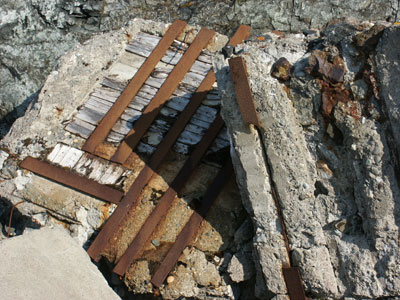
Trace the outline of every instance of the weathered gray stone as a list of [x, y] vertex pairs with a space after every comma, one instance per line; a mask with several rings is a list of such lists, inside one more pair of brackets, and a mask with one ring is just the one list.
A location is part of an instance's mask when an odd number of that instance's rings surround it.
[[1, 268], [1, 274], [0, 287], [3, 299], [83, 299], [120, 299], [107, 284], [104, 278], [83, 249], [59, 226], [52, 229], [44, 228], [28, 232], [21, 236], [0, 241], [0, 250], [2, 254], [0, 258]]
[[254, 264], [252, 258], [252, 245], [248, 244], [243, 247], [240, 251], [234, 254], [230, 262], [227, 270], [233, 282], [242, 282], [250, 279], [254, 276], [255, 272]]
[[[269, 292], [280, 280], [262, 265], [267, 261], [272, 266], [277, 267], [269, 256], [276, 252], [277, 246], [263, 249], [258, 245], [274, 245], [261, 215], [273, 217], [277, 209], [270, 203], [265, 203], [266, 195], [260, 192], [261, 178], [271, 177], [278, 195], [292, 253], [292, 263], [300, 268], [306, 289], [315, 298], [331, 298], [336, 299], [346, 296], [360, 298], [396, 297], [399, 289], [398, 251], [399, 209], [399, 191], [391, 150], [396, 149], [385, 129], [386, 124], [381, 124], [370, 112], [367, 95], [377, 89], [372, 81], [355, 81], [363, 66], [371, 67], [368, 55], [375, 55], [370, 51], [363, 53], [350, 37], [369, 30], [373, 24], [358, 25], [354, 22], [347, 27], [343, 25], [332, 27], [322, 34], [321, 44], [328, 53], [339, 54], [338, 49], [333, 43], [339, 43], [345, 57], [343, 62], [349, 76], [344, 79], [346, 88], [351, 89], [354, 97], [334, 105], [331, 121], [323, 118], [320, 111], [319, 85], [314, 83], [315, 79], [304, 72], [304, 61], [309, 55], [304, 44], [305, 38], [301, 35], [272, 40], [267, 46], [260, 47], [254, 42], [238, 46], [246, 62], [249, 79], [256, 107], [261, 123], [259, 131], [243, 123], [238, 109], [227, 65], [222, 57], [218, 57], [214, 63], [223, 98], [222, 115], [227, 123], [232, 139], [234, 165], [244, 204], [251, 214], [256, 229], [255, 246], [256, 269], [264, 275], [265, 283]], [[389, 86], [395, 86], [398, 60], [394, 50], [389, 63], [386, 54], [398, 38], [393, 36], [396, 29], [386, 29], [382, 40], [393, 34], [387, 49], [382, 41], [378, 47], [378, 59], [374, 60], [378, 70], [380, 60], [384, 67], [377, 76], [385, 92], [380, 95], [391, 100], [392, 115], [397, 113], [396, 98]], [[270, 76], [270, 67], [281, 56], [286, 57], [295, 68], [292, 79], [285, 86]], [[260, 160], [263, 151], [258, 139], [258, 132], [262, 134], [261, 142], [264, 144], [267, 160]], [[272, 174], [260, 172], [260, 165], [268, 162]], [[242, 138], [253, 133], [253, 140]], [[376, 109], [380, 109], [380, 104], [376, 101]], [[246, 177], [251, 172], [257, 176]], [[284, 288], [278, 295], [285, 295]]]
[[[324, 0], [290, 1], [269, 0], [225, 1], [188, 1], [172, 0], [161, 4], [157, 1], [130, 0], [96, 1], [78, 0], [74, 1], [64, 0], [29, 1], [21, 0], [13, 1], [1, 0], [0, 27], [0, 50], [1, 56], [0, 71], [2, 82], [0, 89], [0, 117], [3, 117], [17, 107], [23, 112], [26, 102], [31, 101], [30, 96], [40, 89], [47, 76], [55, 66], [60, 57], [80, 42], [87, 40], [94, 34], [120, 28], [136, 17], [156, 20], [169, 23], [176, 19], [183, 19], [189, 23], [212, 28], [222, 33], [231, 34], [239, 24], [248, 24], [252, 26], [254, 33], [259, 34], [268, 29], [299, 31], [312, 28], [320, 28], [333, 19], [349, 17], [364, 20], [382, 20], [395, 21], [399, 7], [397, 0], [361, 0], [346, 2]], [[335, 29], [333, 36], [340, 36]], [[21, 115], [21, 111], [14, 116]]]
[[397, 148], [397, 160], [400, 161], [400, 153], [398, 149], [400, 149], [400, 102], [398, 98], [400, 94], [400, 81], [399, 76], [397, 76], [399, 69], [398, 55], [400, 47], [398, 41], [400, 37], [400, 28], [396, 26], [386, 29], [377, 47], [377, 54], [375, 58], [376, 69], [379, 85], [380, 96], [385, 104], [385, 110], [389, 119], [393, 137], [395, 144], [393, 145], [396, 150]]

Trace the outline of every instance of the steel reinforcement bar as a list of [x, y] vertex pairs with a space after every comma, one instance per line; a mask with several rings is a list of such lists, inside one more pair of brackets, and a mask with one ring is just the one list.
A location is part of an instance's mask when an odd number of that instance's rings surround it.
[[80, 176], [64, 169], [39, 160], [31, 157], [27, 157], [21, 162], [20, 167], [26, 169], [44, 177], [62, 184], [99, 199], [116, 204], [119, 204], [120, 200], [123, 196], [122, 192], [82, 176]]
[[200, 30], [193, 42], [189, 47], [167, 78], [150, 103], [145, 109], [142, 116], [134, 125], [120, 145], [111, 160], [122, 164], [126, 161], [131, 153], [150, 126], [162, 108], [163, 104], [168, 100], [191, 67], [196, 59], [214, 36], [215, 32], [208, 29], [204, 28]]
[[168, 189], [162, 197], [155, 208], [145, 222], [134, 239], [113, 270], [113, 272], [122, 276], [127, 270], [133, 261], [137, 259], [144, 245], [148, 240], [158, 224], [167, 213], [175, 197], [182, 189], [200, 161], [206, 151], [223, 127], [224, 123], [220, 115], [218, 115], [201, 140], [185, 163], [179, 173], [175, 178]]
[[104, 117], [84, 145], [82, 149], [87, 152], [94, 153], [97, 146], [104, 141], [112, 128], [132, 100], [136, 95], [155, 67], [164, 55], [173, 42], [184, 30], [187, 24], [183, 21], [177, 19], [170, 27], [150, 55], [139, 69], [128, 85], [111, 108]]
[[[259, 136], [262, 137], [260, 130], [261, 125], [256, 111], [247, 75], [247, 72], [245, 62], [242, 57], [236, 57], [229, 60], [232, 78], [235, 88], [235, 93], [241, 114], [244, 121], [255, 126]], [[297, 267], [287, 266], [283, 266], [282, 269], [283, 275], [289, 296], [291, 300], [307, 300], [304, 290], [300, 273]], [[280, 221], [283, 230], [282, 231], [284, 241], [288, 256], [290, 258], [290, 249], [288, 237], [284, 220], [280, 204], [274, 183], [271, 177], [272, 171], [267, 161], [266, 165], [270, 179], [270, 184], [274, 201], [276, 205], [278, 217]], [[261, 143], [265, 157], [267, 157], [267, 153], [263, 143]]]
[[208, 211], [218, 196], [233, 174], [233, 168], [230, 156], [223, 167], [219, 172], [214, 180], [207, 190], [202, 200], [201, 205], [198, 209], [196, 209], [178, 236], [175, 242], [158, 268], [150, 281], [157, 287], [160, 287], [169, 273], [175, 265], [183, 251], [195, 236]]
[[[148, 164], [143, 168], [118, 207], [107, 221], [98, 235], [88, 250], [89, 255], [96, 261], [100, 258], [100, 254], [104, 249], [112, 236], [118, 229], [125, 217], [127, 212], [136, 205], [138, 197], [145, 186], [159, 167], [165, 158], [175, 142], [209, 91], [216, 80], [214, 72], [211, 70], [196, 91], [188, 104], [179, 116], [152, 156]], [[235, 46], [249, 36], [251, 27], [246, 25], [241, 25], [231, 39], [228, 45]]]

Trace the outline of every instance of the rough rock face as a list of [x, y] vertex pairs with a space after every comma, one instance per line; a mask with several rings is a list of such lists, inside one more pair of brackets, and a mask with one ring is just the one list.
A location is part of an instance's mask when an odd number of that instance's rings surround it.
[[[279, 270], [289, 259], [284, 244], [276, 205], [271, 194], [270, 179], [276, 191], [289, 242], [291, 264], [300, 268], [307, 294], [313, 298], [338, 299], [342, 297], [367, 298], [391, 297], [400, 296], [399, 258], [399, 183], [396, 177], [397, 145], [397, 81], [398, 63], [396, 38], [400, 29], [379, 24], [339, 23], [330, 24], [321, 35], [287, 35], [283, 37], [271, 33], [265, 35], [268, 42], [248, 42], [234, 49], [246, 62], [248, 75], [261, 127], [257, 129], [243, 122], [237, 105], [227, 61], [221, 56], [215, 59], [214, 65], [223, 101], [222, 113], [232, 138], [234, 164], [244, 204], [253, 219], [256, 234], [253, 241], [258, 279], [256, 289], [261, 291], [264, 284], [267, 290], [257, 294], [269, 299], [274, 295], [286, 295], [285, 286]], [[290, 78], [275, 79], [276, 71], [271, 72], [273, 65], [283, 56], [293, 65]]]
[[[322, 0], [296, 1], [259, 0], [229, 1], [194, 1], [170, 0], [162, 3], [158, 1], [126, 0], [106, 0], [102, 1], [86, 0], [71, 1], [67, 0], [48, 0], [44, 1], [34, 0], [20, 0], [16, 1], [0, 0], [0, 27], [0, 51], [1, 55], [0, 66], [0, 118], [5, 118], [10, 122], [22, 115], [28, 103], [37, 97], [36, 93], [42, 86], [46, 78], [61, 56], [78, 43], [88, 39], [94, 33], [120, 28], [135, 17], [139, 17], [167, 22], [171, 22], [176, 19], [182, 19], [192, 24], [210, 27], [222, 33], [232, 33], [239, 24], [250, 24], [255, 33], [263, 33], [267, 28], [287, 31], [300, 31], [312, 28], [320, 28], [333, 18], [353, 17], [363, 20], [379, 20], [396, 21], [398, 10], [398, 0], [377, 0], [373, 1], [361, 0], [346, 2]], [[3, 125], [1, 136], [7, 131], [7, 126]]]

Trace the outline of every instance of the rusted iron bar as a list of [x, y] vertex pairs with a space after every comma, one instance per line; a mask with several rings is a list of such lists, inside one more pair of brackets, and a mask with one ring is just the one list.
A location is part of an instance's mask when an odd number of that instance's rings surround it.
[[144, 111], [142, 117], [138, 120], [122, 142], [116, 152], [111, 159], [113, 162], [124, 163], [152, 123], [160, 111], [164, 103], [168, 100], [191, 67], [196, 59], [200, 54], [202, 50], [211, 40], [215, 36], [215, 31], [204, 28], [200, 30], [200, 31], [193, 42], [186, 51], [175, 67]]
[[222, 128], [224, 123], [220, 115], [218, 115], [190, 156], [166, 192], [160, 200], [156, 207], [149, 216], [132, 242], [117, 264], [113, 271], [114, 272], [122, 276], [126, 272], [133, 261], [138, 258], [141, 250], [150, 237], [157, 225], [167, 213], [169, 208], [175, 197], [182, 189], [200, 161], [202, 157], [219, 132]]
[[[148, 163], [141, 171], [129, 190], [127, 194], [107, 221], [98, 235], [88, 250], [89, 255], [96, 261], [100, 259], [100, 255], [113, 235], [118, 229], [125, 217], [128, 211], [137, 204], [137, 199], [144, 187], [165, 158], [181, 132], [203, 100], [206, 95], [206, 91], [210, 90], [216, 79], [213, 70], [211, 70], [201, 84], [188, 104], [179, 116], [177, 120], [162, 141]], [[242, 41], [249, 36], [250, 27], [242, 25], [237, 31], [229, 44], [234, 46]]]
[[255, 108], [253, 99], [249, 83], [247, 76], [247, 72], [245, 63], [242, 57], [236, 57], [228, 60], [229, 62], [231, 73], [235, 88], [235, 92], [237, 100], [242, 117], [245, 122], [252, 124], [259, 128], [260, 126], [260, 122]]
[[206, 77], [202, 82], [189, 102], [160, 144], [155, 152], [152, 156], [149, 163], [143, 168], [129, 189], [128, 193], [121, 202], [119, 206], [113, 213], [104, 226], [88, 250], [89, 255], [95, 260], [98, 260], [101, 252], [106, 247], [109, 240], [117, 230], [124, 219], [128, 211], [137, 204], [137, 200], [142, 190], [151, 178], [162, 162], [168, 154], [170, 150], [190, 119], [204, 99], [214, 83], [216, 79], [213, 71], [210, 71]]
[[98, 145], [104, 141], [113, 126], [118, 120], [118, 119], [135, 96], [163, 56], [176, 38], [180, 35], [187, 25], [185, 21], [177, 20], [172, 24], [151, 54], [146, 60], [129, 83], [110, 110], [109, 110], [95, 130], [90, 136], [84, 145], [82, 149], [93, 154]]
[[251, 27], [247, 25], [240, 25], [236, 32], [235, 33], [230, 40], [228, 44], [228, 46], [232, 46], [234, 47], [239, 44], [243, 42], [243, 40], [248, 39], [250, 35], [250, 33]]
[[220, 193], [231, 177], [233, 172], [233, 168], [230, 156], [224, 167], [219, 172], [213, 182], [209, 187], [202, 200], [200, 208], [196, 209], [178, 236], [175, 242], [153, 276], [151, 281], [156, 287], [160, 287], [171, 270], [178, 260], [183, 251], [195, 236], [201, 223], [204, 219], [208, 211]]
[[[245, 62], [242, 57], [236, 57], [229, 60], [230, 69], [235, 88], [235, 93], [241, 114], [244, 121], [255, 126], [259, 136], [262, 137], [260, 121], [257, 114], [252, 96], [251, 89], [249, 84]], [[293, 267], [286, 267], [285, 265], [282, 269], [289, 296], [291, 300], [306, 300], [306, 298], [300, 274], [298, 269]], [[288, 237], [282, 211], [276, 190], [276, 188], [271, 176], [272, 172], [268, 162], [266, 162], [266, 166], [269, 176], [272, 195], [277, 209], [277, 213], [282, 227], [282, 233], [288, 257], [290, 257], [290, 249]], [[261, 144], [265, 157], [267, 157], [267, 153], [264, 145], [261, 141]]]
[[299, 270], [297, 267], [289, 267], [287, 268], [282, 268], [283, 273], [288, 292], [289, 296], [291, 300], [307, 300], [307, 298], [305, 294]]
[[116, 204], [118, 204], [123, 195], [124, 194], [120, 191], [87, 178], [70, 172], [60, 167], [55, 166], [31, 157], [27, 157], [21, 162], [20, 167], [26, 169], [44, 177], [62, 184], [102, 200]]

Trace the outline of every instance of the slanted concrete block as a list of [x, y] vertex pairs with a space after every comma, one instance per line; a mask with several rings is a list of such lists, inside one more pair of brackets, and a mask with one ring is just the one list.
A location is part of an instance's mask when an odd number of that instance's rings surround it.
[[0, 241], [0, 283], [1, 299], [26, 300], [45, 300], [49, 299], [68, 300], [73, 299], [80, 300], [99, 299], [115, 300], [120, 299], [108, 285], [104, 278], [97, 268], [90, 260], [84, 249], [79, 246], [61, 227], [56, 227], [30, 231], [24, 235]]

